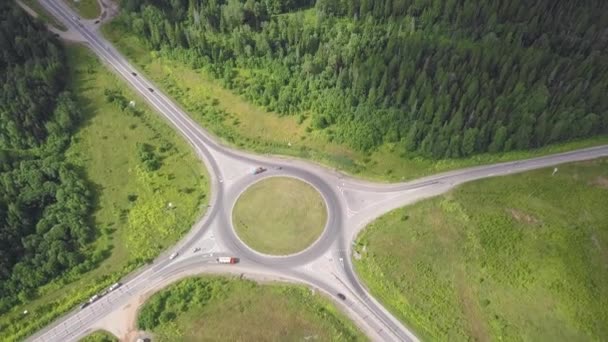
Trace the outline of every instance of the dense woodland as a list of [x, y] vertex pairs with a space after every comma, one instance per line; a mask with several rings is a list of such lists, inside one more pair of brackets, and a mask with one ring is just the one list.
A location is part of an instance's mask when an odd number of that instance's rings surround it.
[[70, 94], [66, 90], [67, 69], [61, 45], [43, 25], [33, 20], [11, 1], [0, 3], [0, 138], [0, 314], [20, 301], [25, 301], [35, 294], [36, 288], [61, 275], [65, 272], [79, 272], [92, 265], [84, 261], [82, 248], [92, 235], [92, 229], [86, 220], [90, 210], [89, 193], [85, 183], [78, 173], [63, 159], [63, 154], [70, 140], [70, 132], [78, 119], [78, 112]]
[[120, 22], [147, 42], [149, 46], [197, 67], [205, 67], [227, 87], [233, 89], [252, 101], [282, 115], [312, 115], [312, 129], [323, 130], [328, 137], [362, 150], [371, 150], [384, 143], [395, 143], [401, 153], [438, 158], [466, 156], [477, 153], [533, 148], [557, 142], [608, 133], [608, 99], [605, 95], [608, 88], [608, 2], [601, 0], [575, 1], [535, 0], [484, 1], [474, 0], [317, 0], [246, 0], [171, 0], [125, 0]]

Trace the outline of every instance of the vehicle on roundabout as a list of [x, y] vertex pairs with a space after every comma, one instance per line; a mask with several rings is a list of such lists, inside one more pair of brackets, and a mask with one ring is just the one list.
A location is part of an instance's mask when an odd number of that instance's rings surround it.
[[341, 293], [337, 293], [337, 297], [341, 299], [342, 300], [346, 300], [346, 299], [345, 295]]
[[268, 170], [267, 169], [262, 167], [257, 167], [259, 168], [254, 169], [252, 173], [254, 175], [256, 175], [264, 172]]
[[219, 257], [215, 260], [219, 263], [222, 264], [235, 264], [239, 262], [239, 259], [235, 257]]

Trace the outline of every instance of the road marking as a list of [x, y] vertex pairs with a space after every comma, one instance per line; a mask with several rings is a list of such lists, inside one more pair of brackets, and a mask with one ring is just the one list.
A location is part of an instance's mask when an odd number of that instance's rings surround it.
[[347, 208], [347, 214], [348, 218], [349, 218], [357, 214], [359, 212], [355, 211], [354, 211], [349, 208]]

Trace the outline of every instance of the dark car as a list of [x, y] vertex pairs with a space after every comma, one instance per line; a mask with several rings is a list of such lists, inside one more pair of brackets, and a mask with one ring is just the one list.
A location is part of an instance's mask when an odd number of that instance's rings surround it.
[[97, 24], [101, 21], [99, 20], [97, 20], [93, 23]]
[[155, 91], [151, 88], [149, 88], [147, 89], [151, 92], [153, 92]]
[[261, 167], [257, 167], [259, 168], [254, 169], [252, 173], [255, 175], [265, 172], [268, 169]]
[[346, 299], [345, 295], [341, 293], [337, 293], [337, 297], [341, 299], [341, 300], [345, 300]]
[[137, 76], [137, 73], [134, 72], [130, 73], [134, 76]]
[[80, 305], [80, 309], [83, 309], [87, 307], [90, 303], [89, 302], [85, 302]]

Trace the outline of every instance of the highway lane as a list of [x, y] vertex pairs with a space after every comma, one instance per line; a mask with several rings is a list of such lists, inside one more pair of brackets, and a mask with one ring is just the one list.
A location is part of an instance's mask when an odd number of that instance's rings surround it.
[[[608, 147], [603, 147], [593, 151], [581, 151], [562, 156], [551, 156], [539, 159], [479, 167], [450, 172], [403, 184], [381, 185], [345, 177], [319, 166], [299, 161], [252, 155], [223, 146], [197, 124], [181, 109], [131, 65], [125, 58], [94, 30], [72, 18], [73, 14], [66, 5], [56, 0], [39, 0], [51, 13], [83, 35], [92, 51], [96, 53], [105, 64], [121, 77], [178, 130], [194, 148], [207, 167], [211, 178], [211, 206], [203, 218], [173, 250], [182, 254], [197, 243], [211, 229], [218, 238], [219, 248], [229, 255], [236, 255], [242, 258], [242, 267], [253, 273], [270, 268], [285, 276], [289, 276], [316, 287], [333, 296], [339, 291], [348, 290], [350, 294], [347, 300], [362, 324], [362, 328], [383, 340], [416, 340], [415, 336], [371, 297], [360, 283], [352, 268], [350, 257], [351, 244], [358, 230], [371, 219], [395, 207], [447, 189], [462, 182], [505, 173], [518, 172], [551, 164], [608, 154]], [[235, 171], [252, 168], [259, 165], [272, 169], [272, 175], [284, 175], [298, 177], [314, 185], [321, 193], [325, 199], [332, 218], [328, 220], [327, 228], [319, 240], [304, 252], [288, 257], [272, 257], [259, 254], [246, 247], [234, 234], [231, 224], [231, 208], [239, 194], [257, 178], [247, 172]], [[114, 300], [110, 297], [90, 306], [88, 311], [74, 311], [54, 324], [33, 336], [32, 340], [64, 341], [72, 339], [88, 329], [97, 321], [125, 302]], [[198, 267], [199, 263], [184, 262], [179, 258], [173, 261], [166, 260], [166, 254], [139, 273], [126, 278], [125, 288], [131, 289], [128, 295], [134, 296], [166, 279], [167, 275], [192, 267]], [[324, 263], [336, 269], [335, 273], [327, 274], [294, 272], [292, 268], [314, 262]], [[329, 251], [342, 256], [342, 260], [324, 261], [322, 256]], [[362, 198], [369, 202], [362, 209], [354, 206]], [[347, 214], [356, 209], [357, 213], [353, 217]], [[278, 165], [282, 166], [281, 170], [273, 169]]]

